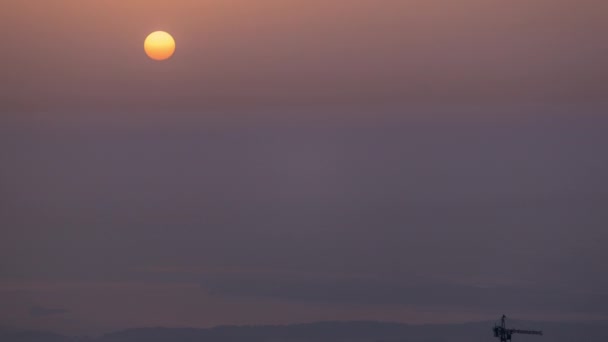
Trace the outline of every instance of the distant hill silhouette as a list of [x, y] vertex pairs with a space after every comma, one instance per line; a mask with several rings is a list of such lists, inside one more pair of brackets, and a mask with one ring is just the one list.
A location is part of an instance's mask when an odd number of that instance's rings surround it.
[[[0, 341], [5, 342], [348, 342], [473, 342], [494, 341], [491, 330], [494, 322], [481, 322], [464, 324], [418, 325], [362, 321], [354, 322], [325, 322], [276, 326], [221, 326], [207, 329], [185, 328], [147, 328], [131, 329], [110, 333], [97, 338], [80, 338], [42, 332], [22, 332], [0, 331]], [[561, 342], [579, 341], [592, 342], [608, 342], [608, 323], [558, 323], [513, 321], [513, 326], [521, 328], [535, 328], [545, 331], [545, 336], [541, 337], [518, 335], [514, 337], [514, 341]]]

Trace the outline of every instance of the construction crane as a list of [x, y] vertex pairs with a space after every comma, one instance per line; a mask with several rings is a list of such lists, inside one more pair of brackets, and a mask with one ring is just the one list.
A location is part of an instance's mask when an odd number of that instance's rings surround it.
[[506, 329], [506, 317], [503, 313], [501, 320], [501, 325], [495, 325], [493, 329], [494, 335], [495, 337], [500, 339], [500, 342], [506, 342], [512, 340], [512, 335], [514, 334], [541, 335], [543, 335], [542, 331], [525, 330], [515, 329]]

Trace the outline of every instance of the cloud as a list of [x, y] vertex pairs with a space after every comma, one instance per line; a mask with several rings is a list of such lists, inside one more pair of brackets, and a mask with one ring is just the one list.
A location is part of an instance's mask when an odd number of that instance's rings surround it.
[[423, 280], [419, 279], [411, 281], [365, 277], [306, 277], [293, 274], [269, 276], [269, 274], [254, 275], [250, 274], [230, 274], [221, 276], [206, 276], [201, 286], [212, 295], [225, 296], [272, 298], [287, 300], [349, 305], [380, 306], [410, 306], [422, 308], [474, 308], [493, 311], [526, 309], [531, 311], [585, 313], [608, 313], [608, 295], [595, 293], [576, 293], [563, 290], [543, 288], [532, 286], [512, 286], [508, 285], [480, 286], [458, 284], [445, 281]]
[[61, 308], [47, 308], [39, 306], [34, 306], [30, 308], [29, 312], [30, 316], [37, 317], [49, 316], [66, 314], [70, 312], [69, 310]]

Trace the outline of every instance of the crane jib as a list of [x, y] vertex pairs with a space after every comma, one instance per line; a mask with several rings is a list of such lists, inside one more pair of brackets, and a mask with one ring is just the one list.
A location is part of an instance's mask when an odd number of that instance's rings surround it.
[[509, 330], [513, 333], [523, 334], [538, 335], [543, 335], [542, 331], [525, 330], [515, 329], [511, 329]]

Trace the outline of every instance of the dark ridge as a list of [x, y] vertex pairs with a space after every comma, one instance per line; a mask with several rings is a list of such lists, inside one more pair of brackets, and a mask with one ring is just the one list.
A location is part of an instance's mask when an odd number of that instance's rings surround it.
[[[20, 332], [0, 330], [0, 342], [7, 342], [472, 342], [495, 341], [491, 331], [495, 322], [479, 322], [460, 324], [411, 325], [398, 323], [367, 321], [330, 321], [313, 323], [286, 325], [232, 326], [219, 326], [211, 328], [167, 328], [159, 327], [130, 329], [109, 333], [97, 338], [70, 337], [52, 333], [40, 332]], [[523, 329], [532, 327], [544, 331], [545, 335], [541, 337], [524, 335], [514, 337], [514, 342], [568, 342], [572, 341], [601, 342], [608, 342], [608, 322], [570, 323], [513, 321], [513, 325]]]

